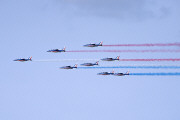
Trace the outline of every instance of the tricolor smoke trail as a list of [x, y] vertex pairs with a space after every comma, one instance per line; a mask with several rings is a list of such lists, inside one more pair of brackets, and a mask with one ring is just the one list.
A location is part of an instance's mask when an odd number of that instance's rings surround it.
[[178, 72], [174, 72], [176, 73], [129, 73], [129, 75], [140, 76], [180, 76], [180, 73]]
[[164, 47], [169, 46], [180, 46], [180, 43], [157, 43], [155, 44], [122, 44], [108, 45], [103, 45], [101, 46], [108, 47], [137, 47], [141, 46], [144, 47], [142, 46], [147, 47], [161, 46], [160, 47], [166, 46]]
[[136, 52], [138, 53], [143, 52], [141, 53], [146, 52], [180, 52], [180, 50], [72, 50], [70, 51], [65, 51], [68, 52], [120, 52], [118, 53], [127, 52]]
[[78, 69], [106, 69], [113, 68], [111, 69], [121, 68], [125, 68], [140, 69], [180, 69], [180, 66], [103, 66], [101, 67], [78, 67]]

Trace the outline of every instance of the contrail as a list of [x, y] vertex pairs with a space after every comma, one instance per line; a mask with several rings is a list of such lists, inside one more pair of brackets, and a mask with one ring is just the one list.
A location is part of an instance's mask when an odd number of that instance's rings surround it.
[[104, 69], [113, 68], [111, 69], [120, 68], [127, 68], [142, 69], [180, 69], [180, 66], [103, 66], [101, 67], [78, 67], [78, 69]]
[[45, 60], [32, 60], [32, 62], [62, 62], [75, 61], [98, 61], [100, 59], [47, 59]]
[[119, 59], [119, 61], [171, 61], [175, 62], [176, 61], [180, 61], [180, 58], [174, 58], [176, 59], [170, 58], [168, 59]]
[[129, 75], [142, 76], [179, 76], [180, 74], [179, 72], [174, 72], [176, 73], [129, 73]]
[[163, 47], [164, 46], [180, 46], [180, 43], [157, 43], [155, 44], [122, 44], [108, 45], [103, 45], [101, 46], [110, 47], [124, 47], [122, 46], [127, 47], [136, 47], [140, 46], [144, 47], [142, 46], [147, 47], [161, 46]]
[[68, 52], [121, 52], [119, 53], [124, 52], [180, 52], [180, 50], [73, 50], [69, 51], [65, 51]]

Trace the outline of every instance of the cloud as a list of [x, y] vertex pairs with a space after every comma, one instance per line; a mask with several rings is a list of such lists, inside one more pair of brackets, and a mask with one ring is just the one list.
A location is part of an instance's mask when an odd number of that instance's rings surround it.
[[74, 14], [84, 16], [95, 16], [108, 18], [129, 19], [146, 19], [156, 17], [160, 17], [168, 15], [167, 13], [169, 13], [169, 8], [163, 5], [160, 5], [156, 4], [156, 2], [152, 0], [59, 0], [60, 2], [68, 8], [68, 10], [72, 11]]

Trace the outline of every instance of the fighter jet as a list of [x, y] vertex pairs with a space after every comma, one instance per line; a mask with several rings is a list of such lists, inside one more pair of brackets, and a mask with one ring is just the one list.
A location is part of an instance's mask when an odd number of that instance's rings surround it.
[[113, 75], [118, 76], [122, 76], [129, 75], [129, 71], [125, 72], [127, 73], [116, 73]]
[[98, 62], [100, 61], [95, 62], [97, 63], [88, 63], [80, 64], [83, 66], [91, 66], [98, 65]]
[[94, 44], [96, 43], [91, 44], [87, 44], [83, 46], [85, 47], [95, 47], [102, 46], [103, 41], [102, 43], [101, 41], [99, 44]]
[[118, 55], [116, 58], [106, 58], [100, 59], [103, 61], [112, 61], [119, 60], [120, 55], [119, 57]]
[[27, 58], [29, 59], [22, 58], [13, 60], [16, 61], [24, 62], [27, 61], [32, 61], [32, 57]]
[[60, 49], [55, 49], [49, 50], [46, 52], [51, 52], [56, 53], [61, 52], [65, 52], [65, 46], [63, 49], [59, 50]]
[[75, 66], [65, 66], [59, 68], [61, 69], [70, 69], [77, 68], [77, 64], [73, 65]]
[[110, 72], [103, 72], [96, 74], [99, 75], [114, 75], [114, 71]]

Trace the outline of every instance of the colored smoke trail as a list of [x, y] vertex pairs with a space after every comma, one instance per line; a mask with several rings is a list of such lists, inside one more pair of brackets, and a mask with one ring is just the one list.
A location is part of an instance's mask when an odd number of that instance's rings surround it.
[[119, 59], [119, 61], [174, 61], [172, 62], [176, 61], [180, 61], [180, 58], [174, 58], [176, 59], [170, 58], [168, 59]]
[[180, 50], [72, 50], [70, 51], [65, 51], [68, 52], [180, 52]]
[[168, 59], [119, 59], [119, 61], [171, 61], [175, 62], [176, 61], [180, 61], [180, 58], [174, 58], [176, 59], [170, 58]]
[[126, 68], [141, 69], [180, 69], [180, 66], [103, 66], [101, 67], [78, 67], [78, 69], [104, 69], [113, 68], [111, 69], [120, 68]]
[[122, 46], [127, 47], [136, 47], [140, 46], [144, 47], [142, 46], [148, 47], [159, 46], [163, 46], [161, 47], [166, 46], [180, 46], [180, 43], [159, 43], [155, 44], [123, 44], [109, 45], [104, 45], [102, 46], [109, 47], [124, 47]]
[[179, 72], [174, 72], [176, 73], [129, 73], [129, 75], [142, 76], [179, 76], [180, 74]]

